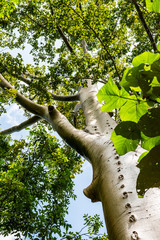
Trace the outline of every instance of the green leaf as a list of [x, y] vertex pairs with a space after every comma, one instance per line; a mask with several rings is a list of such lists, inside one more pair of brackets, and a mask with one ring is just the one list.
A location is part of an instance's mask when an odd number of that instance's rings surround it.
[[145, 151], [147, 152], [142, 153], [139, 158], [138, 161], [139, 163], [143, 158], [144, 157], [149, 153], [149, 152], [150, 151]]
[[111, 138], [118, 154], [121, 155], [122, 155], [130, 151], [134, 151], [137, 147], [140, 139], [140, 132], [138, 128], [137, 129], [137, 125], [135, 122], [127, 121], [126, 122], [122, 122], [117, 126], [116, 127], [112, 133]]
[[150, 12], [152, 11], [160, 13], [160, 4], [159, 0], [146, 0], [146, 6]]
[[127, 103], [126, 102], [130, 97], [130, 96], [124, 88], [120, 89], [118, 89], [118, 88], [114, 82], [113, 82], [111, 78], [110, 78], [107, 84], [104, 85], [99, 91], [97, 95], [97, 97], [100, 102], [105, 101], [105, 105], [100, 109], [104, 112], [109, 112], [113, 110], [113, 109], [120, 108], [123, 104]]
[[149, 11], [153, 11], [153, 1], [149, 0], [146, 0], [146, 6]]
[[157, 46], [158, 51], [160, 51], [160, 41]]
[[148, 189], [151, 188], [156, 187], [160, 187], [160, 177], [159, 179], [160, 173], [160, 145], [159, 145], [155, 147], [151, 149], [151, 150], [147, 155], [142, 158], [140, 162], [140, 163], [136, 166], [140, 168], [140, 173], [137, 180], [137, 186], [136, 186], [138, 194], [142, 195], [143, 196]]
[[141, 117], [138, 123], [138, 125], [140, 129], [145, 135], [149, 137], [153, 137], [160, 136], [160, 108], [152, 108], [154, 109], [150, 109], [146, 114]]
[[120, 83], [122, 87], [123, 86], [126, 89], [130, 87], [138, 87], [139, 85], [138, 86], [138, 81], [140, 77], [141, 71], [142, 70], [144, 69], [144, 64], [140, 64], [139, 66], [126, 69], [123, 75], [123, 77]]
[[129, 121], [138, 122], [141, 116], [145, 114], [148, 110], [147, 108], [147, 104], [146, 104], [142, 101], [138, 101], [135, 96], [135, 99], [131, 101], [127, 101], [127, 103], [121, 107], [120, 112], [120, 116], [122, 121]]
[[152, 64], [152, 63], [160, 58], [160, 54], [159, 53], [155, 54], [154, 54], [150, 52], [145, 52], [135, 57], [132, 62], [133, 66], [136, 67], [143, 63], [146, 64], [144, 63]]
[[130, 67], [128, 68], [124, 71], [122, 79], [120, 83], [120, 85], [126, 89], [126, 90], [129, 89], [130, 85], [129, 81], [127, 81], [127, 78], [126, 78], [132, 68], [133, 67]]
[[142, 132], [141, 135], [141, 144], [142, 148], [147, 149], [145, 150], [150, 150], [157, 145], [160, 145], [160, 136], [154, 137], [149, 137], [145, 136]]
[[152, 100], [153, 98], [154, 100], [154, 98], [159, 96], [160, 92], [160, 85], [159, 80], [160, 82], [160, 78], [159, 76], [160, 72], [151, 70], [149, 71], [143, 71], [142, 69], [141, 74], [141, 75], [139, 79], [139, 85], [143, 92], [143, 95], [146, 96], [150, 96]]

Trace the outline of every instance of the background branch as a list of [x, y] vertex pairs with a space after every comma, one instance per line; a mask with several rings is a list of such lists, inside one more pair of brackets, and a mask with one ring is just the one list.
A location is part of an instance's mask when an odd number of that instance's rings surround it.
[[[30, 112], [36, 115], [42, 116], [46, 115], [45, 114], [46, 107], [45, 107], [33, 102], [18, 92], [16, 90], [16, 101], [23, 107]], [[5, 89], [14, 89], [14, 88], [0, 73], [0, 86], [5, 92]]]
[[135, 6], [136, 9], [140, 20], [141, 20], [141, 22], [144, 27], [150, 41], [153, 49], [155, 53], [156, 52], [158, 51], [157, 48], [155, 41], [149, 28], [145, 20], [142, 12], [136, 0], [131, 0]]
[[120, 81], [121, 81], [121, 77], [118, 70], [115, 62], [112, 55], [111, 54], [108, 49], [110, 48], [104, 44], [102, 40], [98, 35], [96, 31], [87, 23], [86, 22], [82, 16], [77, 12], [76, 11], [75, 9], [70, 6], [70, 10], [71, 8], [73, 12], [82, 20], [84, 25], [88, 25], [87, 26], [91, 31], [92, 29], [92, 31], [103, 47], [107, 53], [111, 60], [113, 64], [115, 70], [117, 74]]
[[64, 34], [62, 30], [58, 24], [57, 23], [57, 28], [59, 33], [62, 38], [68, 49], [71, 53], [74, 53], [74, 51], [70, 44], [68, 40]]
[[71, 101], [69, 102], [75, 101], [79, 101], [79, 97], [80, 97], [79, 93], [75, 94], [76, 95], [72, 95], [68, 96], [70, 95], [65, 95], [63, 96], [54, 94], [50, 92], [51, 96], [52, 94], [53, 100], [62, 101]]
[[14, 126], [10, 128], [0, 132], [0, 135], [10, 134], [16, 132], [20, 131], [25, 128], [35, 123], [40, 120], [41, 120], [41, 118], [37, 116], [34, 116], [32, 117], [18, 125]]
[[[62, 101], [71, 101], [69, 102], [75, 101], [79, 101], [79, 93], [78, 93], [74, 95], [65, 95], [63, 96], [54, 94], [48, 90], [47, 89], [43, 89], [43, 88], [39, 86], [40, 90], [44, 92], [45, 93], [50, 93], [53, 99], [53, 100]], [[18, 79], [22, 81], [28, 85], [29, 85], [33, 82], [31, 80], [21, 75], [14, 74], [7, 71], [8, 74], [12, 76], [17, 78]], [[38, 77], [27, 73], [25, 73], [25, 75], [33, 78], [39, 79]]]
[[[66, 45], [68, 49], [71, 53], [74, 53], [74, 51], [72, 47], [69, 42], [64, 33], [58, 24], [56, 24], [57, 28], [58, 31], [63, 40]], [[51, 13], [52, 17], [54, 15], [54, 11], [50, 0], [49, 1]]]

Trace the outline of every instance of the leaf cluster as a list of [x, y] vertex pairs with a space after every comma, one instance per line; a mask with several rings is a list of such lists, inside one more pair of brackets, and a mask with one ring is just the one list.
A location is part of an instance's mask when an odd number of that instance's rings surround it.
[[99, 233], [100, 228], [104, 226], [103, 225], [102, 221], [100, 221], [100, 217], [97, 214], [92, 217], [90, 215], [86, 214], [85, 213], [83, 217], [84, 219], [84, 225], [82, 229], [78, 232], [74, 233], [71, 231], [66, 232], [63, 236], [62, 239], [66, 239], [69, 240], [73, 239], [80, 240], [85, 240], [89, 239], [96, 240], [100, 240], [104, 239], [105, 240], [109, 240], [106, 234], [103, 235]]
[[[3, 20], [0, 23], [1, 28], [0, 33], [0, 37], [1, 51], [0, 56], [2, 61], [0, 67], [2, 71], [10, 81], [15, 83], [15, 87], [22, 90], [26, 95], [40, 103], [48, 102], [53, 99], [45, 93], [44, 89], [50, 89], [54, 91], [63, 87], [69, 92], [75, 92], [80, 85], [85, 85], [84, 79], [92, 78], [93, 82], [101, 81], [105, 82], [109, 75], [116, 79], [121, 78], [124, 68], [124, 62], [126, 58], [130, 63], [132, 58], [146, 49], [151, 50], [150, 42], [147, 39], [145, 31], [142, 27], [133, 4], [131, 3], [125, 4], [124, 1], [108, 1], [100, 0], [84, 1], [72, 0], [66, 1], [61, 0], [51, 1], [27, 0], [25, 1], [12, 1], [7, 5], [7, 1], [3, 1], [1, 15]], [[16, 48], [20, 51], [26, 48], [30, 49], [30, 54], [33, 58], [34, 66], [26, 66], [20, 53], [16, 58], [5, 52]], [[154, 13], [148, 14], [142, 7], [142, 11], [148, 24], [153, 30], [156, 41], [158, 42], [159, 16]], [[87, 44], [88, 53], [84, 54], [81, 44], [81, 42], [84, 37]], [[28, 77], [32, 83], [27, 87], [22, 80], [21, 76]], [[68, 49], [63, 39], [64, 35], [70, 47]], [[47, 68], [41, 68], [34, 65], [40, 65], [45, 64]], [[140, 2], [144, 8], [143, 1]], [[30, 74], [29, 78], [26, 74]]]
[[[1, 136], [0, 146], [1, 150], [0, 163], [0, 232], [5, 236], [9, 234], [17, 234], [21, 232], [23, 236], [28, 237], [33, 240], [36, 235], [42, 239], [51, 239], [56, 234], [61, 235], [61, 228], [67, 229], [71, 227], [69, 223], [66, 222], [65, 217], [68, 211], [69, 198], [75, 198], [73, 191], [73, 179], [76, 173], [80, 172], [80, 168], [82, 163], [80, 157], [71, 149], [65, 145], [61, 146], [57, 139], [49, 134], [47, 132], [43, 125], [39, 125], [30, 132], [29, 140], [12, 141], [7, 137]], [[18, 234], [16, 239], [21, 239]]]
[[[157, 158], [160, 147], [160, 127], [159, 123], [160, 115], [160, 106], [159, 108], [160, 100], [159, 98], [160, 94], [160, 80], [159, 76], [160, 72], [160, 53], [154, 54], [150, 52], [144, 52], [134, 58], [132, 62], [133, 66], [125, 70], [122, 80], [120, 83], [120, 89], [110, 78], [106, 85], [102, 87], [97, 96], [100, 102], [105, 101], [101, 111], [105, 111], [109, 112], [115, 109], [119, 109], [119, 114], [121, 121], [116, 127], [113, 132], [111, 138], [119, 155], [122, 155], [130, 151], [134, 151], [140, 143], [142, 147], [148, 151], [140, 157], [139, 161], [143, 162], [137, 165], [143, 170], [139, 176], [137, 186], [141, 195], [151, 186], [159, 186], [159, 169], [160, 165], [159, 158]], [[150, 168], [155, 168], [154, 179], [148, 174]], [[146, 176], [150, 176], [146, 179]]]

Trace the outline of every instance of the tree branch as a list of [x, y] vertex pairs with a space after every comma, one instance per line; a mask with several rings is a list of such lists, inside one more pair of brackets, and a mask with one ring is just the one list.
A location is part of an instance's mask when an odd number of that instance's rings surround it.
[[159, 51], [157, 49], [157, 47], [155, 41], [149, 28], [143, 16], [143, 14], [136, 0], [131, 0], [135, 6], [136, 9], [140, 20], [141, 20], [141, 22], [144, 27], [149, 39], [151, 44], [154, 51], [155, 52]]
[[[16, 101], [23, 107], [30, 112], [36, 115], [43, 117], [45, 113], [46, 109], [46, 107], [45, 107], [33, 102], [18, 92], [16, 92]], [[0, 86], [5, 92], [5, 89], [14, 89], [14, 88], [0, 73]]]
[[[54, 94], [46, 89], [44, 89], [40, 87], [40, 90], [46, 93], [50, 93], [52, 96], [53, 100], [62, 101], [71, 101], [69, 102], [75, 101], [79, 101], [79, 93], [78, 93], [74, 95], [65, 95], [63, 96]], [[19, 75], [13, 74], [7, 71], [7, 73], [11, 75], [12, 76], [16, 77], [20, 80], [29, 85], [31, 84], [31, 80], [30, 80], [27, 78], [21, 75]], [[28, 74], [28, 76], [33, 78], [36, 77], [37, 80], [39, 78], [37, 77], [33, 75], [31, 75], [27, 73], [25, 73], [26, 77]]]
[[12, 127], [8, 129], [4, 130], [0, 132], [0, 135], [10, 134], [16, 132], [18, 132], [27, 127], [35, 123], [40, 120], [41, 120], [41, 118], [37, 116], [34, 116], [32, 117], [18, 125]]
[[73, 12], [82, 20], [84, 25], [86, 24], [91, 31], [92, 29], [93, 34], [94, 33], [96, 37], [99, 41], [107, 53], [111, 60], [113, 64], [115, 70], [120, 81], [121, 81], [121, 77], [118, 70], [115, 62], [111, 54], [107, 48], [107, 46], [103, 43], [102, 39], [98, 36], [97, 32], [87, 23], [86, 23], [84, 19], [80, 14], [75, 11], [75, 9], [70, 6], [69, 5], [70, 10], [71, 8]]
[[88, 52], [87, 49], [87, 45], [84, 37], [81, 42], [84, 54], [86, 54]]
[[25, 83], [29, 85], [31, 82], [29, 79], [23, 76], [19, 76], [16, 78], [18, 78], [24, 82]]
[[79, 101], [80, 99], [79, 100], [80, 96], [79, 93], [75, 94], [76, 95], [72, 95], [68, 96], [70, 95], [65, 95], [63, 96], [54, 94], [50, 92], [51, 96], [52, 94], [53, 100], [61, 101], [65, 101], [63, 102], [67, 101], [71, 101], [69, 102], [75, 101]]
[[[44, 119], [49, 122], [57, 133], [73, 148], [80, 154], [85, 157], [89, 156], [88, 155], [88, 152], [89, 144], [92, 144], [93, 139], [92, 138], [93, 136], [87, 133], [82, 130], [76, 129], [68, 120], [68, 119], [55, 108], [51, 105], [47, 107], [37, 104], [28, 99], [21, 94], [17, 92], [16, 93], [16, 101], [27, 110], [32, 113]], [[4, 77], [0, 74], [0, 86], [4, 91], [7, 89], [14, 89], [12, 85], [8, 82], [6, 81]], [[37, 120], [38, 122], [38, 118], [36, 119], [31, 119], [33, 120]]]
[[[74, 51], [65, 35], [64, 34], [62, 30], [58, 24], [56, 24], [56, 26], [60, 35], [65, 43], [68, 49], [72, 54]], [[45, 26], [39, 23], [33, 19], [28, 15], [26, 14], [29, 19], [37, 24], [41, 27], [46, 30], [48, 30]], [[50, 9], [52, 7], [50, 2]], [[51, 9], [51, 14], [53, 12]]]
[[[64, 34], [62, 30], [58, 24], [56, 24], [57, 28], [58, 31], [63, 40], [66, 45], [68, 49], [71, 53], [74, 53], [74, 51], [68, 40]], [[54, 12], [52, 6], [51, 1], [49, 0], [50, 8], [52, 17], [54, 14]]]
[[[75, 101], [79, 101], [79, 93], [78, 93], [74, 95], [69, 95], [71, 96], [67, 95], [62, 95], [64, 96], [54, 94], [50, 91], [46, 89], [44, 89], [40, 87], [42, 91], [48, 93], [46, 92], [50, 93], [53, 99], [54, 100], [61, 101], [65, 101], [63, 102], [67, 101], [71, 101], [69, 102]], [[29, 85], [31, 82], [30, 80], [22, 76], [20, 76], [20, 79]], [[33, 75], [32, 77], [34, 77]]]
[[62, 38], [68, 49], [71, 53], [74, 53], [74, 51], [70, 44], [68, 40], [64, 34], [62, 30], [58, 24], [57, 23], [57, 28], [59, 33]]

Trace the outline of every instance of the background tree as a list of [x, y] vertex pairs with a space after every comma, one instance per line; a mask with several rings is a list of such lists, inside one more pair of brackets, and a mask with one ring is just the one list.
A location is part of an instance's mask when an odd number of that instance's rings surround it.
[[[51, 239], [53, 233], [60, 233], [58, 226], [69, 227], [64, 218], [69, 195], [73, 197], [71, 176], [79, 170], [81, 162], [78, 156], [68, 147], [60, 147], [55, 139], [53, 140], [45, 131], [53, 128], [65, 141], [69, 145], [92, 164], [93, 172], [93, 180], [90, 186], [83, 191], [93, 202], [102, 201], [108, 232], [111, 239], [159, 239], [160, 207], [159, 176], [159, 160], [156, 156], [159, 151], [159, 140], [149, 138], [159, 136], [158, 120], [159, 112], [159, 54], [143, 53], [145, 51], [158, 52], [159, 48], [157, 44], [159, 36], [159, 14], [147, 11], [144, 1], [115, 1], [91, 0], [59, 1], [43, 0], [17, 1], [3, 1], [1, 9], [1, 48], [17, 49], [24, 49], [27, 43], [31, 46], [31, 54], [34, 60], [35, 66], [23, 64], [23, 58], [19, 53], [16, 58], [6, 51], [1, 51], [1, 66], [0, 85], [2, 89], [1, 96], [2, 113], [5, 109], [5, 104], [15, 100], [25, 111], [26, 121], [19, 125], [1, 132], [2, 135], [9, 134], [38, 122], [38, 130], [32, 130], [30, 139], [31, 143], [16, 142], [9, 148], [8, 143], [9, 139], [2, 138], [6, 148], [10, 149], [7, 153], [2, 155], [2, 210], [1, 230], [3, 234], [19, 231], [31, 237], [36, 233], [43, 239]], [[152, 142], [148, 155], [140, 158], [141, 162], [138, 166], [142, 170], [140, 175], [136, 163], [144, 149], [137, 147], [141, 138]], [[107, 83], [98, 94], [98, 99], [106, 102], [102, 109], [114, 114], [101, 112], [101, 106], [97, 99], [96, 82]], [[150, 185], [142, 183], [149, 172], [158, 174], [152, 180]], [[156, 0], [152, 2], [146, 1], [149, 10], [160, 11]], [[59, 207], [63, 210], [61, 215], [50, 224], [49, 218], [54, 218], [53, 211], [60, 212]], [[151, 126], [155, 125], [154, 134], [149, 136], [150, 117], [154, 119]], [[9, 228], [7, 223], [11, 218], [13, 213], [17, 222]], [[124, 70], [131, 62], [134, 57], [133, 68], [127, 69], [123, 75]], [[138, 190], [142, 198], [138, 198], [136, 187], [137, 178], [139, 179]], [[40, 197], [37, 189], [41, 189], [42, 177], [44, 187]], [[38, 219], [35, 226], [30, 222], [37, 217], [36, 211], [38, 211]], [[42, 212], [37, 207], [41, 200], [43, 200]], [[57, 48], [55, 43], [61, 38], [61, 46]], [[32, 174], [28, 176], [28, 167], [32, 169]], [[27, 182], [23, 181], [25, 174], [29, 178]], [[132, 106], [135, 111], [126, 113]], [[28, 194], [27, 203], [24, 199], [24, 194]], [[62, 184], [62, 193], [57, 187]], [[116, 121], [124, 121], [117, 126]], [[13, 187], [17, 189], [17, 193], [13, 193]], [[20, 205], [21, 212], [15, 207]], [[52, 208], [47, 209], [48, 204], [51, 204]], [[41, 175], [36, 174], [39, 168]], [[25, 155], [26, 148], [30, 150]], [[13, 149], [18, 151], [12, 154]], [[41, 131], [40, 136], [37, 131]]]

